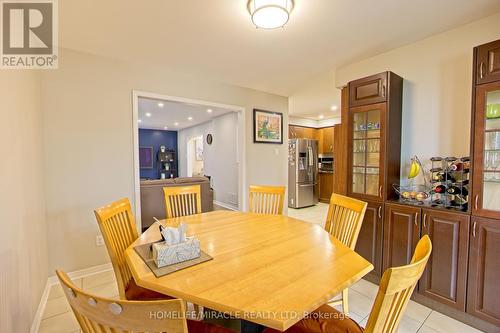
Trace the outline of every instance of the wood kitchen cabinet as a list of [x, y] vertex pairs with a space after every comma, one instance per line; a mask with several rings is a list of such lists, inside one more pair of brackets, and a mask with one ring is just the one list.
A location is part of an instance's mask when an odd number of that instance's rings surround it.
[[475, 71], [476, 84], [482, 84], [496, 81], [500, 81], [500, 40], [496, 41], [482, 45], [474, 49], [475, 62], [476, 66]]
[[319, 201], [325, 203], [329, 203], [330, 201], [331, 196], [333, 192], [333, 173], [320, 173], [318, 174], [319, 180]]
[[[374, 80], [384, 77], [391, 82], [390, 87], [385, 95], [387, 102], [357, 106], [351, 103], [348, 114], [347, 147], [348, 166], [347, 170], [348, 174], [347, 191], [348, 195], [366, 201], [382, 201], [397, 198], [392, 185], [399, 184], [400, 176], [401, 132], [402, 90], [402, 78], [391, 72], [374, 75]], [[359, 80], [348, 83], [351, 90], [353, 85], [357, 85]]]
[[475, 316], [488, 321], [500, 327], [500, 285], [499, 281], [500, 273], [500, 221], [496, 220], [477, 217], [472, 217], [472, 224], [470, 236], [469, 270], [468, 275], [467, 312]]
[[313, 139], [317, 139], [317, 135], [316, 133], [317, 129], [309, 127], [298, 126], [294, 125], [289, 125], [289, 139], [300, 138]]
[[369, 201], [356, 245], [355, 251], [373, 264], [374, 270], [365, 277], [368, 280], [377, 283], [382, 275], [382, 251], [384, 204], [376, 201]]
[[419, 282], [418, 292], [423, 295], [464, 312], [465, 311], [466, 293], [469, 231], [470, 215], [449, 212], [430, 209], [422, 209], [422, 224], [421, 236], [428, 233], [433, 245], [433, 250], [425, 270]]
[[383, 249], [383, 270], [392, 267], [406, 265], [410, 263], [417, 243], [420, 238], [421, 216], [421, 210], [419, 207], [390, 203], [385, 203], [385, 209], [383, 231], [384, 236]]
[[353, 81], [349, 83], [349, 90], [350, 106], [352, 107], [385, 102], [387, 99], [387, 90], [388, 72], [378, 74], [374, 75]]
[[[484, 217], [500, 219], [500, 167], [500, 125], [500, 81], [476, 86], [475, 105], [473, 119], [473, 177], [472, 200], [472, 214]], [[497, 108], [498, 116], [495, 117], [487, 112], [493, 108]]]

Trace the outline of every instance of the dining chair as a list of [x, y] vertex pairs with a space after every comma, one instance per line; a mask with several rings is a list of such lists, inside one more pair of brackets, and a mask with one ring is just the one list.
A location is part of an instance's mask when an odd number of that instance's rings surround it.
[[[324, 305], [296, 324], [284, 332], [289, 333], [368, 333], [390, 333], [397, 332], [399, 324], [412, 294], [425, 268], [432, 250], [432, 244], [428, 235], [424, 235], [420, 240], [417, 245], [410, 264], [403, 266], [390, 268], [385, 271], [381, 279], [377, 295], [371, 310], [365, 329], [363, 329], [352, 319], [328, 305]], [[278, 333], [278, 331], [271, 329], [266, 329], [263, 333]]]
[[[359, 200], [333, 193], [330, 199], [329, 207], [327, 217], [325, 224], [325, 230], [345, 245], [354, 250], [367, 207], [367, 203]], [[341, 299], [331, 302], [335, 305], [341, 304], [345, 314], [349, 314], [348, 287], [342, 291]]]
[[263, 186], [251, 185], [249, 191], [250, 195], [249, 200], [249, 211], [252, 213], [264, 214], [281, 215], [283, 212], [283, 207], [285, 191], [285, 187], [281, 186]]
[[177, 299], [150, 301], [134, 301], [109, 299], [90, 294], [78, 288], [64, 272], [56, 271], [59, 280], [65, 295], [81, 328], [84, 333], [135, 332], [203, 333], [235, 333], [231, 330], [215, 325], [186, 319], [186, 305], [184, 301]]
[[197, 214], [201, 214], [201, 190], [200, 185], [192, 185], [190, 186], [180, 186], [164, 187], [165, 204], [166, 208], [166, 218], [173, 218]]
[[121, 299], [134, 300], [149, 300], [168, 299], [169, 297], [151, 290], [143, 288], [137, 285], [134, 280], [125, 258], [125, 251], [138, 237], [135, 221], [129, 200], [125, 198], [95, 210], [94, 212], [111, 260], [118, 286], [119, 295]]

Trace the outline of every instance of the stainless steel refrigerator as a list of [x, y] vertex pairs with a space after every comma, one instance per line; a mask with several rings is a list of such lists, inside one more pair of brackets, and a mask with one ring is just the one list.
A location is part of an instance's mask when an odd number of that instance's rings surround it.
[[289, 200], [288, 206], [292, 208], [300, 208], [314, 205], [318, 203], [318, 141], [309, 139], [290, 139], [289, 142]]

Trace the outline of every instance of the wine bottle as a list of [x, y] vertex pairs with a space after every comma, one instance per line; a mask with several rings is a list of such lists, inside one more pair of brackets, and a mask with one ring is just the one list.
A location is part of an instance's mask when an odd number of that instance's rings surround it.
[[433, 174], [433, 176], [432, 177], [434, 181], [442, 182], [447, 181], [455, 182], [456, 181], [455, 177], [452, 176], [450, 172], [440, 172]]
[[434, 187], [434, 192], [437, 193], [445, 193], [446, 189], [446, 186], [442, 185], [437, 185], [439, 186]]
[[460, 194], [466, 196], [468, 195], [468, 191], [467, 188], [463, 187], [452, 186], [448, 188], [447, 191], [450, 194], [456, 195]]
[[449, 166], [449, 170], [452, 171], [460, 171], [462, 170], [464, 165], [460, 162], [455, 162], [457, 163], [453, 163]]

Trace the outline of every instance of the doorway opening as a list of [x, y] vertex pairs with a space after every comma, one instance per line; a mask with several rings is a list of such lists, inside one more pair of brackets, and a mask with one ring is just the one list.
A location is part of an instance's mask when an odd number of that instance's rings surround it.
[[242, 210], [246, 203], [245, 150], [245, 109], [237, 106], [163, 95], [149, 92], [133, 91], [134, 180], [135, 188], [134, 205], [138, 230], [143, 230], [153, 223], [153, 217], [161, 219], [165, 217], [163, 187], [200, 184], [202, 195], [202, 212], [209, 211], [214, 207], [235, 210]]
[[197, 137], [192, 137], [188, 139], [186, 148], [187, 154], [187, 177], [199, 176], [203, 176], [205, 174], [204, 171], [203, 140], [203, 136], [195, 136]]

